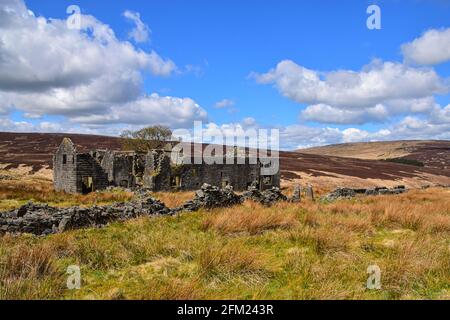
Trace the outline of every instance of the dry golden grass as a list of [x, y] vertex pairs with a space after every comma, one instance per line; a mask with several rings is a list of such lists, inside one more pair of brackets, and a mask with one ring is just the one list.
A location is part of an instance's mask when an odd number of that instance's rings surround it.
[[203, 275], [208, 276], [220, 274], [240, 274], [263, 273], [267, 271], [264, 266], [264, 258], [262, 254], [254, 250], [253, 251], [229, 245], [225, 246], [219, 246], [209, 246], [202, 250], [199, 256], [199, 267]]
[[174, 192], [170, 193], [166, 192], [160, 192], [152, 193], [152, 195], [160, 200], [165, 203], [166, 206], [170, 208], [174, 208], [182, 205], [186, 202], [193, 199], [194, 197], [195, 192], [194, 192], [188, 191], [190, 192]]
[[44, 203], [57, 206], [64, 206], [81, 205], [85, 206], [102, 205], [114, 202], [119, 202], [128, 201], [132, 198], [133, 194], [129, 192], [97, 192], [86, 195], [76, 194], [67, 194], [63, 192], [55, 192], [51, 181], [30, 176], [31, 177], [25, 177], [19, 180], [10, 180], [0, 183], [0, 211], [13, 210], [28, 201]]
[[11, 254], [7, 255], [5, 261], [1, 262], [5, 270], [9, 270], [8, 277], [17, 279], [21, 278], [34, 277], [38, 278], [46, 274], [52, 273], [54, 271], [54, 267], [52, 263], [53, 253], [48, 248], [40, 246], [38, 247], [30, 247], [26, 245], [19, 245]]
[[[78, 230], [46, 237], [22, 236], [5, 236], [0, 239], [0, 299], [57, 299], [61, 298], [88, 299], [449, 299], [450, 285], [450, 190], [437, 189], [413, 190], [403, 195], [364, 197], [327, 203], [304, 201], [300, 204], [280, 203], [268, 209], [250, 201], [236, 207], [156, 218], [140, 218], [121, 223], [114, 223], [106, 228]], [[65, 289], [66, 267], [73, 264], [80, 265], [82, 272], [82, 289], [74, 291]], [[377, 264], [382, 269], [381, 290], [368, 290], [366, 286], [368, 265]], [[193, 197], [192, 193], [159, 194], [155, 195], [170, 206], [176, 206]]]
[[[0, 247], [1, 256], [0, 257], [0, 299], [19, 299], [25, 296], [29, 299], [45, 299], [60, 294], [63, 288], [63, 278], [56, 266], [55, 252], [49, 247], [44, 245], [31, 246], [25, 243], [17, 243], [10, 247]], [[3, 241], [8, 242], [8, 238]]]
[[[367, 231], [382, 227], [411, 229], [415, 231], [450, 232], [450, 191], [443, 189], [431, 189], [429, 190], [413, 190], [405, 194], [394, 196], [360, 197], [356, 200], [340, 201], [326, 205], [312, 202], [304, 203], [302, 207], [313, 214], [316, 220], [326, 220], [333, 223], [338, 226], [342, 226], [359, 231]], [[310, 215], [309, 219], [314, 219]], [[327, 213], [325, 215], [318, 213]]]
[[292, 212], [285, 212], [281, 205], [277, 205], [271, 208], [265, 208], [257, 203], [248, 202], [243, 206], [213, 211], [203, 222], [202, 227], [205, 230], [212, 229], [224, 234], [228, 234], [244, 232], [254, 235], [270, 229], [287, 229], [298, 225], [299, 223], [296, 215]]
[[143, 297], [143, 299], [173, 300], [197, 300], [207, 298], [202, 294], [201, 287], [198, 281], [185, 281], [178, 279], [174, 279], [162, 284], [151, 296]]

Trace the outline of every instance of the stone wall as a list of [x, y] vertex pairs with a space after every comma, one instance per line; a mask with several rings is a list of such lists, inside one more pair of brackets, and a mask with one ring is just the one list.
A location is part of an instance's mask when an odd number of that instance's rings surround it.
[[259, 168], [258, 164], [249, 164], [247, 160], [247, 164], [225, 164], [199, 165], [192, 165], [190, 169], [191, 175], [195, 176], [195, 178], [184, 181], [184, 188], [189, 189], [195, 189], [204, 182], [205, 182], [214, 186], [221, 187], [231, 186], [234, 190], [239, 191], [245, 190], [255, 181], [259, 180]]
[[112, 185], [114, 182], [114, 154], [113, 152], [108, 150], [109, 151], [106, 151], [100, 162], [101, 166], [106, 174], [108, 178], [108, 182]]
[[194, 199], [176, 208], [169, 209], [161, 202], [149, 196], [143, 191], [137, 192], [133, 201], [105, 206], [96, 206], [88, 208], [77, 207], [58, 208], [40, 204], [29, 203], [15, 210], [0, 213], [0, 235], [7, 233], [28, 233], [38, 235], [45, 235], [87, 227], [99, 227], [104, 226], [111, 222], [130, 219], [141, 216], [160, 215], [172, 215], [184, 211], [196, 211], [200, 209], [210, 209], [238, 205], [247, 199], [258, 201], [264, 205], [270, 205], [275, 202], [288, 199], [276, 188], [262, 192], [250, 190], [247, 196], [236, 194], [230, 186], [222, 189], [204, 183], [196, 193]]
[[193, 163], [176, 165], [171, 163], [169, 155], [162, 152], [153, 151], [149, 153], [146, 159], [146, 171], [144, 179], [146, 187], [155, 191], [182, 190], [197, 190], [203, 183], [207, 183], [217, 187], [232, 186], [234, 190], [241, 191], [247, 190], [249, 186], [256, 182], [260, 186], [262, 190], [280, 186], [280, 174], [268, 177], [269, 184], [265, 184], [263, 178], [260, 174], [260, 164], [250, 164], [248, 158], [241, 164], [234, 158], [234, 164], [227, 164], [225, 160], [223, 164], [218, 163], [210, 164], [197, 164]]
[[[140, 189], [135, 192], [135, 198], [127, 203], [118, 203], [107, 206], [96, 206], [89, 208], [74, 207], [64, 208], [51, 207], [47, 205], [29, 203], [15, 210], [0, 213], [0, 235], [7, 233], [30, 233], [38, 235], [44, 235], [61, 232], [68, 230], [86, 227], [96, 227], [103, 226], [113, 221], [129, 219], [144, 215], [173, 215], [183, 211], [193, 212], [203, 208], [207, 210], [215, 208], [229, 207], [241, 204], [246, 200], [256, 201], [265, 206], [270, 206], [280, 201], [300, 202], [301, 189], [298, 185], [291, 200], [287, 197], [276, 187], [262, 191], [252, 186], [241, 195], [236, 194], [232, 187], [219, 188], [208, 184], [203, 184], [201, 189], [197, 191], [193, 199], [176, 208], [168, 208], [161, 202], [149, 196], [146, 191]], [[379, 194], [398, 194], [408, 191], [402, 185], [392, 189], [383, 188], [369, 189], [363, 193], [361, 189], [339, 188], [320, 200], [334, 201], [338, 199], [355, 197], [357, 193], [367, 196], [375, 192]]]
[[39, 204], [29, 203], [14, 211], [0, 213], [0, 234], [11, 233], [28, 233], [38, 235], [45, 235], [86, 227], [100, 227], [117, 220], [125, 220], [146, 215], [163, 215], [171, 213], [170, 209], [166, 208], [163, 203], [150, 197], [125, 203], [119, 203], [108, 206], [96, 206], [89, 208], [76, 207], [62, 208], [58, 208]]
[[163, 151], [154, 150], [148, 153], [145, 158], [145, 167], [143, 180], [144, 182], [144, 187], [148, 188], [154, 191], [163, 191], [171, 189], [170, 180], [171, 177], [170, 172], [171, 168], [170, 163], [170, 158], [167, 157]]
[[145, 164], [144, 154], [129, 152], [124, 152], [106, 151], [106, 152], [101, 160], [101, 166], [107, 175], [108, 179], [110, 185], [126, 188], [134, 188], [143, 184], [142, 178], [143, 179]]
[[113, 180], [115, 183], [115, 185], [126, 188], [135, 188], [136, 184], [135, 178], [133, 174], [133, 162], [134, 154], [116, 154], [114, 158], [114, 176]]
[[171, 163], [170, 151], [154, 150], [146, 155], [132, 152], [93, 151], [89, 153], [77, 154], [76, 149], [70, 139], [64, 139], [62, 143], [54, 157], [54, 173], [55, 189], [59, 191], [84, 193], [97, 190], [101, 190], [109, 186], [117, 186], [127, 188], [145, 187], [154, 191], [187, 190], [197, 190], [204, 183], [223, 188], [229, 185], [239, 192], [245, 190], [251, 185], [256, 185], [262, 190], [280, 186], [280, 174], [269, 176], [261, 176], [261, 165], [259, 161], [255, 164], [249, 163], [249, 157], [243, 158], [234, 157], [229, 165], [225, 156], [222, 163], [208, 164], [204, 162], [200, 164], [190, 163], [178, 165]]
[[76, 149], [72, 142], [68, 139], [64, 139], [58, 149], [53, 158], [53, 175], [54, 187], [56, 191], [63, 191], [69, 193], [74, 193], [78, 192], [77, 185], [77, 173], [76, 175], [77, 166], [76, 155], [77, 157]]
[[401, 185], [390, 189], [386, 187], [378, 187], [371, 189], [357, 189], [342, 187], [336, 189], [330, 193], [321, 198], [322, 201], [326, 201], [330, 202], [341, 199], [349, 199], [354, 197], [358, 194], [362, 194], [366, 196], [379, 195], [393, 195], [400, 194], [404, 193], [408, 191], [405, 186]]
[[[107, 188], [109, 184], [108, 180], [108, 176], [99, 163], [89, 154], [78, 154], [76, 157], [76, 178], [77, 192], [81, 193], [85, 193], [97, 190], [101, 190]], [[93, 185], [90, 189], [86, 184], [86, 183], [91, 177]]]

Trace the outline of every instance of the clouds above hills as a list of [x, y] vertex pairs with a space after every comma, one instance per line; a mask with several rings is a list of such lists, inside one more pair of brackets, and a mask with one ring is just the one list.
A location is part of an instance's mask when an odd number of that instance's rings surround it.
[[262, 84], [273, 84], [282, 95], [296, 102], [309, 105], [301, 113], [302, 119], [326, 123], [349, 124], [363, 124], [369, 122], [383, 122], [392, 116], [411, 113], [426, 113], [433, 109], [434, 105], [433, 95], [447, 93], [450, 87], [447, 80], [442, 79], [432, 68], [415, 68], [399, 63], [375, 60], [360, 71], [342, 70], [323, 72], [308, 69], [289, 60], [283, 60], [275, 68], [264, 74], [254, 74], [256, 81]]
[[[285, 97], [299, 104], [301, 121], [332, 125], [362, 125], [370, 123], [385, 125], [384, 129], [373, 132], [358, 128], [337, 129], [330, 127], [309, 127], [305, 125], [292, 125], [285, 128], [285, 138], [294, 146], [299, 137], [304, 137], [313, 145], [340, 142], [368, 141], [372, 140], [417, 139], [435, 138], [440, 139], [450, 139], [450, 106], [443, 107], [435, 101], [435, 97], [440, 95], [445, 96], [450, 92], [450, 79], [441, 77], [433, 68], [429, 66], [450, 61], [450, 29], [428, 30], [418, 38], [401, 46], [405, 62], [382, 61], [377, 59], [357, 71], [349, 70], [318, 71], [309, 69], [290, 60], [283, 60], [266, 73], [252, 73], [251, 76], [260, 84], [271, 84]], [[310, 134], [316, 137], [311, 139]]]
[[[146, 124], [165, 122], [168, 125], [185, 125], [196, 119], [205, 119], [206, 112], [190, 98], [162, 97], [155, 95], [148, 96], [143, 90], [143, 76], [147, 74], [166, 78], [176, 72], [177, 66], [172, 60], [164, 58], [154, 51], [147, 52], [136, 47], [128, 41], [119, 40], [111, 28], [91, 15], [80, 15], [81, 30], [69, 28], [65, 20], [37, 17], [29, 11], [22, 0], [3, 0], [0, 7], [0, 111], [15, 109], [34, 116], [53, 115], [64, 116], [70, 121], [77, 122], [84, 118], [88, 124], [94, 124], [98, 118], [98, 124], [117, 123], [120, 116], [123, 123], [134, 123], [146, 120]], [[135, 23], [135, 27], [129, 35], [137, 42], [148, 40], [149, 30], [141, 21], [139, 14], [128, 11], [123, 14]]]
[[[191, 85], [188, 78], [181, 90], [190, 90], [188, 96], [179, 96], [175, 91], [181, 87], [171, 78], [183, 77], [194, 69], [191, 64], [180, 68], [173, 60], [161, 54], [162, 49], [153, 46], [153, 33], [139, 13], [125, 8], [116, 11], [117, 18], [124, 22], [125, 29], [115, 32], [113, 28], [93, 15], [82, 14], [80, 29], [69, 28], [66, 19], [54, 19], [33, 14], [22, 0], [0, 0], [0, 131], [60, 131], [117, 135], [124, 129], [131, 129], [154, 124], [163, 124], [174, 128], [192, 128], [194, 120], [203, 120], [206, 132], [238, 130], [240, 135], [245, 128], [262, 128], [261, 118], [269, 119], [269, 112], [283, 113], [282, 107], [270, 106], [263, 110], [249, 104], [247, 97], [256, 98], [255, 105], [276, 104], [277, 100], [258, 92], [247, 95], [254, 87], [260, 90], [259, 86], [246, 87], [245, 76], [250, 71], [241, 65], [238, 78], [224, 74], [216, 74], [206, 79], [196, 78]], [[294, 114], [289, 113], [279, 125], [265, 123], [265, 127], [280, 129], [282, 147], [287, 148], [343, 142], [375, 140], [432, 138], [450, 139], [450, 107], [444, 97], [449, 97], [450, 81], [438, 73], [442, 70], [436, 65], [450, 62], [450, 29], [431, 29], [407, 43], [398, 44], [403, 57], [397, 61], [367, 60], [368, 64], [354, 70], [346, 69], [324, 70], [309, 68], [300, 61], [285, 59], [252, 75], [258, 84], [274, 86], [273, 95], [278, 96], [277, 91], [298, 106]], [[157, 81], [164, 81], [163, 88], [175, 93], [168, 97], [154, 93], [153, 86]], [[197, 52], [184, 53], [185, 48], [173, 47], [171, 53], [182, 52], [184, 57], [207, 60], [197, 55], [203, 48], [196, 47]], [[222, 63], [233, 68], [239, 62], [237, 54]], [[200, 99], [221, 122], [214, 123], [205, 108], [201, 106]], [[248, 117], [240, 121], [236, 120], [237, 108]], [[255, 51], [264, 59], [273, 59], [273, 54], [269, 57]], [[211, 68], [217, 68], [217, 58], [211, 64]], [[233, 85], [223, 84], [224, 79]], [[220, 58], [227, 57], [224, 52]]]

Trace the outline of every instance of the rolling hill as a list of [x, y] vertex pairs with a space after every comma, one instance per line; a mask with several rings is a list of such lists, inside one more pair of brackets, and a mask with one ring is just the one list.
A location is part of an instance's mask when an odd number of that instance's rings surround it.
[[442, 141], [396, 141], [374, 142], [350, 143], [325, 146], [297, 150], [305, 154], [311, 154], [329, 156], [333, 156], [372, 160], [408, 160], [417, 161], [417, 163], [422, 163], [425, 167], [443, 169], [450, 169], [450, 141], [440, 140]]
[[[287, 186], [297, 183], [305, 184], [310, 183], [322, 189], [330, 189], [337, 186], [369, 187], [382, 185], [390, 187], [401, 184], [411, 187], [420, 187], [426, 185], [450, 185], [450, 141], [416, 142], [397, 142], [387, 143], [340, 145], [304, 150], [300, 152], [280, 152], [280, 162], [283, 186]], [[45, 172], [47, 178], [51, 179], [52, 156], [64, 137], [71, 138], [80, 151], [109, 148], [115, 150], [120, 149], [120, 139], [116, 137], [74, 134], [22, 133], [14, 133], [0, 132], [0, 168], [3, 173], [11, 173], [18, 169], [29, 174]], [[426, 167], [376, 160], [385, 157], [412, 157], [426, 163]], [[350, 150], [346, 155], [345, 150]]]

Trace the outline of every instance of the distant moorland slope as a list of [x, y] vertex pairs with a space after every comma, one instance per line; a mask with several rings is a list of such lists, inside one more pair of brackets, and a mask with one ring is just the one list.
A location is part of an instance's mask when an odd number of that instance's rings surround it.
[[[333, 155], [315, 154], [312, 150], [323, 150], [319, 148], [304, 150], [300, 152], [280, 152], [280, 162], [283, 186], [288, 186], [294, 183], [310, 183], [320, 188], [328, 189], [341, 185], [358, 187], [383, 186], [394, 186], [400, 184], [412, 187], [420, 187], [426, 185], [450, 185], [450, 165], [449, 150], [450, 142], [445, 141], [405, 142], [380, 143], [377, 152], [375, 147], [370, 148], [363, 144], [341, 145], [324, 147], [323, 151], [336, 148], [336, 152], [327, 151]], [[51, 179], [52, 156], [64, 137], [71, 138], [80, 151], [109, 148], [115, 150], [120, 149], [120, 139], [116, 137], [74, 134], [22, 133], [12, 133], [0, 132], [0, 170], [11, 173], [18, 168], [27, 168], [30, 174], [44, 169], [49, 179]], [[389, 157], [413, 157], [419, 161], [423, 161], [426, 165], [422, 166], [384, 161], [370, 160], [383, 158], [382, 153], [386, 153], [399, 148], [404, 144], [404, 148], [396, 153], [391, 152]], [[349, 158], [349, 154], [355, 157], [362, 154], [366, 154], [365, 159]], [[351, 149], [352, 153], [346, 154], [339, 149]], [[357, 151], [360, 145], [362, 150]], [[382, 145], [386, 146], [384, 151]], [[396, 147], [387, 147], [391, 145]]]
[[351, 143], [331, 145], [297, 150], [301, 153], [352, 158], [376, 160], [396, 159], [398, 160], [403, 159], [415, 161], [422, 163], [425, 167], [445, 169], [450, 169], [450, 141], [441, 140], [429, 141], [417, 141], [396, 141], [374, 142]]

